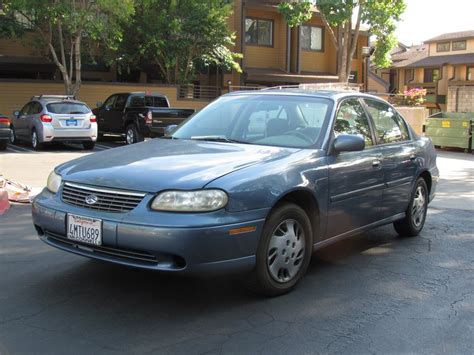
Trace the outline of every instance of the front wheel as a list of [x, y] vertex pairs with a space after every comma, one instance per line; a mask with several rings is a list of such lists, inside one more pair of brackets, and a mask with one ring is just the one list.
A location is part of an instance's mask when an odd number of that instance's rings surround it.
[[411, 196], [409, 205], [406, 211], [406, 215], [404, 219], [394, 222], [394, 228], [400, 236], [405, 236], [410, 237], [417, 236], [423, 228], [426, 218], [429, 195], [428, 194], [428, 189], [425, 180], [422, 178], [418, 178]]
[[18, 139], [17, 141], [15, 130], [13, 126], [10, 127], [10, 131], [9, 140], [10, 144], [14, 144], [18, 143]]
[[311, 223], [305, 211], [293, 203], [286, 203], [273, 211], [269, 216], [264, 226], [260, 242], [257, 251], [256, 267], [251, 274], [245, 276], [243, 280], [246, 285], [255, 292], [268, 296], [276, 296], [284, 294], [292, 290], [301, 279], [307, 270], [312, 254], [312, 239]]

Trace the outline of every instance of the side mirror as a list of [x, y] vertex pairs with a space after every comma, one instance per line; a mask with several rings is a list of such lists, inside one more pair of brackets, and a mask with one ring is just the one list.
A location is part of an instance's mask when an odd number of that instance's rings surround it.
[[167, 136], [171, 136], [174, 132], [178, 126], [174, 124], [175, 125], [169, 125], [165, 127], [164, 131], [164, 135]]
[[97, 108], [101, 108], [103, 104], [102, 102], [97, 102], [96, 105]]
[[334, 141], [333, 146], [334, 151], [340, 153], [338, 152], [351, 151], [362, 151], [365, 147], [365, 141], [363, 137], [359, 135], [342, 134], [337, 137]]
[[19, 117], [20, 113], [20, 112], [21, 111], [17, 110], [13, 112], [13, 116], [17, 118]]

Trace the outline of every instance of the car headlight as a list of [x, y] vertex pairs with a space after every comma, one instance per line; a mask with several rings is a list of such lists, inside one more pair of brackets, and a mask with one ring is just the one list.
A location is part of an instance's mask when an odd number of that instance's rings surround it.
[[214, 211], [222, 208], [227, 204], [228, 200], [227, 194], [224, 191], [215, 189], [205, 189], [207, 190], [189, 191], [166, 191], [161, 193], [155, 197], [151, 205], [152, 210], [176, 212], [205, 212]]
[[47, 189], [53, 193], [55, 193], [58, 191], [61, 184], [62, 180], [61, 176], [52, 171], [49, 175], [47, 181]]

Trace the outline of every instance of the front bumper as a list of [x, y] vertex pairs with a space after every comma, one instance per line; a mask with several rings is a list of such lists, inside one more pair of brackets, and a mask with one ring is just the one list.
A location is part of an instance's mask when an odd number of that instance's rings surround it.
[[[252, 269], [255, 264], [255, 256], [267, 209], [236, 213], [221, 211], [203, 214], [194, 214], [192, 218], [181, 214], [181, 218], [165, 218], [172, 213], [161, 213], [148, 210], [147, 201], [143, 201], [135, 210], [127, 213], [115, 213], [95, 211], [68, 205], [45, 189], [33, 202], [33, 221], [41, 240], [57, 248], [80, 255], [124, 265], [147, 269], [182, 273], [207, 274], [244, 272]], [[67, 213], [103, 219], [102, 247], [97, 247], [76, 242], [66, 239], [66, 227]], [[230, 236], [228, 231], [255, 225], [255, 231]], [[209, 224], [212, 219], [215, 224]], [[152, 225], [150, 218], [155, 221]]]

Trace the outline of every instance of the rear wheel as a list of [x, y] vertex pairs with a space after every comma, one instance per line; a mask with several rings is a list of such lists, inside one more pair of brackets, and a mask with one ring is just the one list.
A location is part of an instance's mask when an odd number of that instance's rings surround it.
[[143, 141], [143, 138], [139, 133], [136, 126], [133, 124], [131, 124], [127, 126], [126, 131], [126, 141], [128, 145]]
[[312, 236], [310, 220], [303, 209], [293, 203], [287, 203], [274, 210], [267, 219], [262, 234], [257, 253], [256, 267], [251, 274], [245, 276], [244, 282], [252, 291], [268, 296], [276, 296], [284, 294], [292, 290], [301, 279], [307, 270], [312, 254]]
[[89, 141], [85, 142], [83, 142], [83, 146], [85, 150], [90, 150], [94, 149], [95, 146], [95, 142]]
[[31, 142], [32, 148], [36, 151], [38, 151], [44, 148], [44, 144], [39, 141], [39, 138], [35, 129], [33, 129], [31, 135]]
[[15, 144], [18, 143], [18, 139], [17, 141], [15, 130], [13, 126], [10, 127], [10, 132], [9, 141], [11, 144]]
[[410, 237], [417, 236], [423, 228], [426, 218], [429, 194], [428, 193], [428, 189], [425, 181], [423, 178], [419, 178], [416, 183], [413, 191], [409, 205], [406, 211], [406, 215], [404, 219], [394, 222], [394, 228], [400, 236], [405, 236]]

